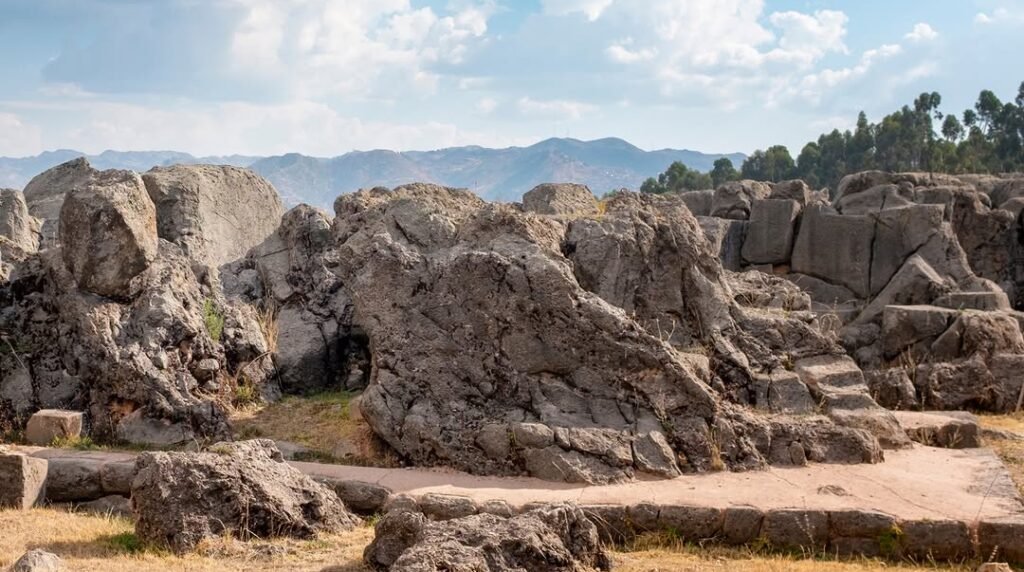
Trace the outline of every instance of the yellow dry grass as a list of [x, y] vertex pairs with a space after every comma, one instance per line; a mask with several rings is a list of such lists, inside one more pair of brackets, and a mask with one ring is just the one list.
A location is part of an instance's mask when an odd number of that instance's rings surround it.
[[[996, 439], [988, 439], [985, 444], [991, 447], [1000, 456], [1007, 468], [1019, 491], [1024, 495], [1024, 441], [1020, 440]], [[983, 428], [1012, 432], [1024, 436], [1024, 413], [1008, 415], [982, 415], [978, 417]]]
[[[0, 569], [8, 566], [29, 549], [41, 548], [55, 553], [64, 559], [70, 570], [85, 572], [211, 572], [215, 571], [238, 572], [370, 572], [362, 563], [362, 551], [372, 539], [373, 531], [368, 525], [338, 535], [325, 535], [310, 541], [289, 540], [243, 543], [226, 538], [205, 544], [197, 553], [181, 557], [162, 551], [139, 546], [132, 533], [132, 524], [126, 520], [76, 514], [54, 509], [36, 509], [28, 512], [10, 511], [0, 512]], [[652, 572], [726, 570], [733, 572], [880, 572], [884, 570], [899, 570], [907, 572], [935, 570], [969, 571], [969, 567], [918, 566], [870, 561], [842, 561], [805, 559], [771, 555], [757, 555], [748, 551], [719, 548], [697, 548], [655, 542], [633, 546], [634, 551], [613, 553], [617, 572]]]
[[285, 540], [248, 544], [224, 539], [207, 544], [196, 554], [180, 557], [161, 551], [138, 546], [132, 533], [133, 525], [127, 520], [75, 514], [60, 510], [36, 509], [28, 512], [8, 511], [0, 512], [0, 569], [5, 569], [25, 552], [36, 547], [50, 551], [64, 559], [68, 569], [78, 572], [146, 572], [167, 571], [212, 572], [216, 571], [239, 572], [301, 571], [362, 572], [369, 570], [361, 564], [362, 551], [372, 538], [372, 529], [363, 527], [342, 534], [326, 536], [310, 541]]
[[299, 444], [310, 450], [310, 459], [334, 462], [390, 466], [395, 464], [395, 460], [388, 455], [361, 415], [354, 395], [347, 392], [332, 392], [308, 396], [288, 396], [277, 402], [243, 409], [235, 412], [231, 418], [238, 438], [267, 438]]

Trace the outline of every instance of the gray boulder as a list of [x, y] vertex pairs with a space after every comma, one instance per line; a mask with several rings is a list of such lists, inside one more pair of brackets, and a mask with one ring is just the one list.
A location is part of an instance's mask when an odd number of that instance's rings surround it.
[[725, 183], [716, 189], [712, 201], [711, 216], [720, 218], [744, 220], [749, 218], [753, 201], [768, 198], [772, 191], [769, 183], [747, 180], [733, 181]]
[[589, 215], [598, 213], [598, 203], [590, 189], [583, 185], [566, 183], [558, 184], [548, 183], [539, 185], [528, 192], [523, 197], [523, 207], [526, 211], [544, 215]]
[[0, 244], [6, 243], [25, 252], [33, 252], [38, 249], [39, 243], [40, 221], [29, 214], [28, 208], [24, 196], [21, 192], [11, 189], [0, 189]]
[[60, 572], [66, 569], [62, 560], [56, 555], [41, 549], [33, 549], [21, 556], [10, 569], [10, 572]]
[[60, 217], [60, 237], [64, 262], [81, 289], [106, 297], [124, 298], [130, 295], [132, 280], [148, 268], [157, 255], [156, 212], [140, 177], [131, 171], [107, 171], [94, 176], [86, 187], [73, 189], [64, 199]]
[[220, 443], [201, 453], [142, 453], [136, 461], [136, 476], [132, 484], [131, 502], [136, 521], [136, 533], [141, 540], [170, 548], [179, 553], [194, 549], [202, 540], [230, 534], [244, 540], [252, 538], [265, 539], [282, 536], [309, 539], [322, 532], [336, 532], [353, 527], [360, 519], [351, 514], [333, 491], [286, 464], [271, 441], [258, 440], [236, 443]]
[[91, 166], [86, 158], [81, 157], [54, 167], [36, 176], [25, 186], [24, 195], [31, 215], [41, 220], [41, 246], [48, 247], [57, 244], [59, 240], [59, 225], [60, 215], [66, 194], [73, 190], [87, 188], [99, 173]]
[[375, 570], [398, 572], [445, 570], [453, 572], [515, 572], [523, 570], [534, 572], [580, 572], [611, 569], [611, 561], [601, 546], [597, 528], [578, 507], [557, 506], [536, 510], [509, 518], [488, 514], [482, 514], [441, 522], [429, 522], [422, 514], [401, 510], [389, 512], [376, 524], [374, 541], [364, 551], [364, 561]]
[[279, 195], [269, 182], [250, 170], [227, 166], [199, 165], [178, 165], [170, 167], [156, 167], [143, 175], [146, 189], [156, 208], [159, 236], [180, 246], [190, 258], [204, 264], [218, 266], [244, 257], [251, 248], [261, 243], [279, 227], [284, 210]]

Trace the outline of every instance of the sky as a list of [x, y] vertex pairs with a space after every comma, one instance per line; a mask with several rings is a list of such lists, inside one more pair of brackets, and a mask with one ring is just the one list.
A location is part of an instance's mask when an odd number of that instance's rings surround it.
[[828, 130], [851, 128], [862, 109], [873, 121], [909, 102], [922, 91], [940, 91], [944, 109], [957, 113], [972, 105], [983, 88], [1011, 100], [1024, 77], [1024, 0], [0, 0], [0, 156], [25, 156], [62, 147], [93, 153], [104, 151], [178, 150], [200, 155], [305, 153], [322, 157], [369, 149], [425, 150], [465, 145], [496, 147], [530, 144], [549, 137], [621, 137], [645, 149], [684, 148], [708, 152], [745, 152], [779, 143], [791, 146], [794, 156], [805, 142]]

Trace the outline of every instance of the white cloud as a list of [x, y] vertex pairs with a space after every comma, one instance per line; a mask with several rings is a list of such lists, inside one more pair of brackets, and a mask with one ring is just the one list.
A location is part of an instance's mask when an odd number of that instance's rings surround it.
[[843, 84], [865, 76], [876, 65], [881, 61], [891, 58], [904, 52], [902, 46], [895, 44], [885, 44], [878, 48], [865, 51], [856, 65], [850, 67], [834, 69], [826, 69], [805, 76], [794, 89], [790, 90], [792, 94], [813, 102], [819, 101], [824, 92], [834, 89]]
[[524, 97], [518, 100], [517, 105], [521, 114], [528, 117], [562, 120], [580, 120], [585, 116], [596, 111], [598, 106], [580, 102], [568, 100], [536, 100], [529, 97]]
[[575, 13], [583, 13], [589, 21], [595, 21], [600, 18], [604, 11], [616, 0], [542, 0], [542, 6], [545, 14], [564, 15]]
[[611, 61], [618, 63], [628, 64], [643, 61], [653, 60], [658, 54], [657, 48], [646, 48], [635, 50], [629, 48], [634, 44], [634, 40], [630, 37], [623, 40], [606, 48], [605, 52]]
[[0, 156], [27, 156], [37, 154], [43, 150], [41, 134], [41, 130], [36, 126], [26, 122], [18, 115], [0, 112]]
[[263, 80], [290, 86], [294, 97], [305, 98], [327, 95], [366, 95], [384, 83], [387, 91], [402, 87], [404, 79], [409, 87], [429, 91], [435, 90], [439, 78], [434, 66], [460, 64], [474, 45], [486, 36], [488, 18], [494, 10], [493, 2], [464, 4], [443, 17], [429, 7], [413, 9], [408, 0], [347, 0], [343, 2], [328, 0], [229, 0], [245, 9], [245, 15], [231, 35], [232, 72], [244, 77], [253, 76]]
[[981, 12], [977, 13], [974, 19], [975, 23], [981, 25], [1010, 24], [1024, 24], [1024, 11], [1007, 9], [1003, 6], [994, 10], [990, 13]]
[[480, 114], [487, 115], [493, 112], [499, 105], [497, 101], [492, 98], [486, 97], [479, 100], [476, 105], [476, 109]]
[[912, 42], [925, 42], [933, 40], [937, 38], [939, 34], [928, 23], [917, 23], [914, 27], [912, 31], [905, 35], [906, 39]]

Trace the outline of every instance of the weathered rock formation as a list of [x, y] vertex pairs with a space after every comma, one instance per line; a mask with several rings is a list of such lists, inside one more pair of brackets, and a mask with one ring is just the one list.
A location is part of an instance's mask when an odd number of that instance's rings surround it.
[[277, 230], [284, 210], [277, 192], [269, 182], [249, 170], [226, 166], [196, 165], [179, 165], [170, 167], [157, 167], [143, 175], [146, 189], [156, 208], [160, 238], [178, 244], [189, 257], [199, 262], [216, 267], [239, 259]]
[[[334, 268], [374, 351], [370, 385], [360, 402], [363, 414], [378, 435], [416, 464], [444, 463], [475, 472], [506, 474], [525, 472], [548, 479], [590, 482], [619, 481], [641, 472], [670, 477], [682, 471], [757, 468], [768, 462], [791, 464], [790, 444], [800, 441], [813, 461], [868, 462], [881, 459], [875, 438], [865, 432], [783, 417], [763, 418], [749, 412], [757, 372], [780, 364], [784, 345], [798, 358], [842, 351], [805, 324], [782, 316], [752, 317], [732, 300], [721, 269], [691, 214], [677, 201], [626, 194], [608, 201], [604, 215], [566, 220], [523, 214], [511, 206], [487, 204], [468, 192], [416, 184], [391, 191], [377, 189], [340, 197], [336, 204]], [[777, 334], [762, 341], [744, 331], [744, 324], [763, 324], [766, 319]]]
[[0, 419], [19, 425], [38, 409], [71, 409], [88, 411], [87, 424], [93, 436], [161, 445], [228, 436], [229, 432], [219, 401], [229, 398], [237, 383], [270, 386], [273, 369], [266, 341], [253, 308], [228, 302], [211, 276], [198, 277], [179, 246], [158, 238], [156, 211], [139, 175], [125, 171], [91, 172], [69, 189], [57, 189], [60, 180], [89, 167], [77, 161], [42, 177], [51, 196], [61, 196], [60, 247], [48, 247], [24, 259], [0, 286], [0, 330], [4, 351], [0, 351]]
[[86, 188], [98, 173], [84, 157], [64, 163], [46, 171], [32, 179], [25, 187], [24, 194], [31, 215], [42, 221], [41, 232], [42, 245], [49, 246], [57, 244], [59, 237], [59, 223], [61, 211], [66, 194], [73, 190]]
[[[843, 345], [861, 366], [881, 372], [869, 376], [874, 392], [890, 405], [932, 408], [974, 408], [1003, 411], [1016, 407], [1024, 377], [1012, 368], [1022, 353], [1017, 339], [1022, 315], [1009, 310], [1024, 276], [1024, 252], [1019, 214], [989, 205], [1013, 206], [1021, 179], [870, 171], [844, 177], [831, 204], [798, 181], [775, 184], [768, 198], [751, 198], [750, 207], [718, 212], [719, 219], [700, 219], [707, 236], [720, 245], [719, 257], [730, 269], [753, 268], [785, 277], [809, 293], [813, 313], [840, 331]], [[721, 196], [755, 196], [736, 191], [751, 185], [732, 182], [718, 191]], [[789, 304], [776, 295], [775, 306]], [[723, 233], [722, 228], [743, 229]]]
[[523, 195], [523, 208], [527, 211], [545, 215], [587, 215], [598, 214], [598, 201], [586, 186], [575, 184], [542, 184]]
[[408, 572], [430, 570], [445, 570], [453, 572], [515, 572], [523, 570], [534, 572], [582, 572], [611, 569], [611, 563], [601, 546], [597, 528], [578, 507], [559, 506], [536, 510], [509, 518], [487, 514], [482, 514], [440, 522], [430, 522], [421, 513], [399, 510], [389, 512], [375, 525], [375, 539], [365, 550], [364, 559], [368, 565], [377, 570], [393, 572]]
[[336, 532], [350, 528], [360, 521], [351, 514], [333, 491], [285, 463], [272, 441], [257, 440], [234, 443], [220, 443], [201, 453], [143, 453], [138, 458], [131, 493], [132, 508], [136, 521], [136, 533], [141, 540], [182, 552], [192, 550], [203, 540], [229, 535], [244, 539], [286, 536], [309, 539], [321, 532]]
[[128, 171], [106, 171], [95, 176], [86, 187], [73, 189], [66, 195], [61, 211], [60, 237], [63, 259], [68, 270], [81, 290], [111, 298], [125, 298], [130, 296], [131, 281], [148, 268], [156, 257], [158, 244], [155, 209], [147, 194], [141, 178], [136, 173]]
[[29, 254], [36, 251], [39, 245], [41, 222], [30, 215], [23, 195], [18, 191], [10, 189], [0, 189], [0, 280], [5, 280], [9, 275], [15, 263], [23, 261]]

